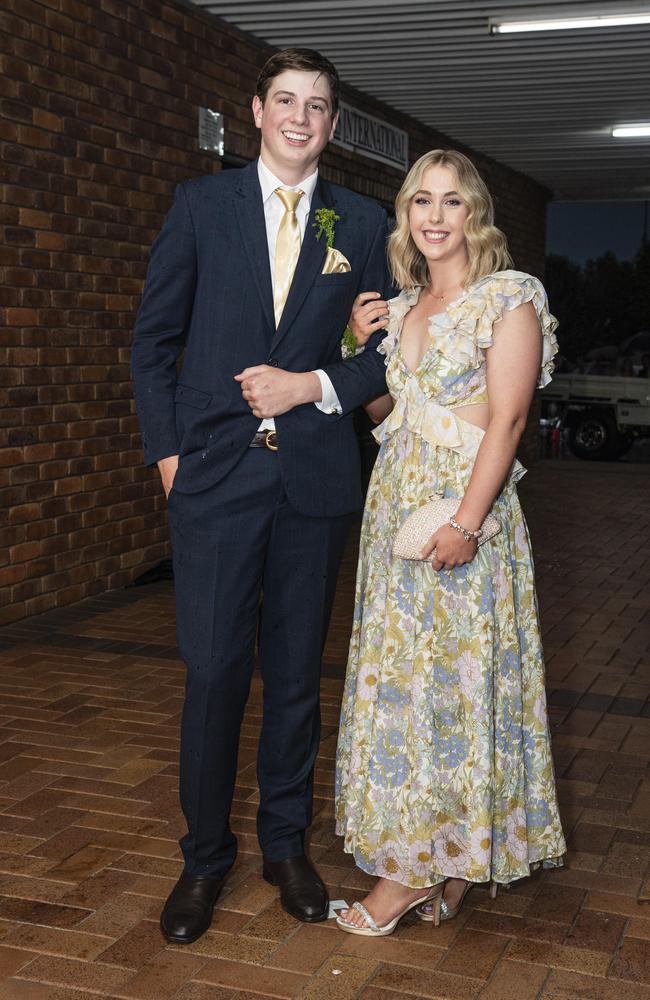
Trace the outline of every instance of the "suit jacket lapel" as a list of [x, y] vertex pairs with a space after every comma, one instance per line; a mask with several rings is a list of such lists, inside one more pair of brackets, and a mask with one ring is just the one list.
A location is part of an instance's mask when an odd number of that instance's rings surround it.
[[328, 184], [319, 177], [313, 195], [301, 249], [293, 279], [279, 325], [272, 343], [272, 350], [284, 336], [296, 317], [304, 300], [316, 277], [323, 268], [327, 247], [324, 235], [318, 240], [313, 225], [318, 208], [333, 207], [333, 196]]
[[[261, 301], [265, 318], [272, 329], [275, 329], [272, 285], [264, 210], [257, 172], [257, 160], [241, 169], [241, 179], [237, 191], [236, 210], [245, 249], [249, 259], [253, 280]], [[243, 282], [246, 276], [242, 275]]]

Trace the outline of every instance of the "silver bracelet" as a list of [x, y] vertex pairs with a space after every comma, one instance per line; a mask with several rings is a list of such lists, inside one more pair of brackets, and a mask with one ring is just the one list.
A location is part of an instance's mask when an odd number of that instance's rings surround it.
[[465, 528], [457, 522], [454, 516], [449, 517], [449, 523], [452, 528], [462, 534], [466, 541], [477, 540], [477, 541], [481, 538], [483, 533], [481, 529], [475, 531], [471, 531]]

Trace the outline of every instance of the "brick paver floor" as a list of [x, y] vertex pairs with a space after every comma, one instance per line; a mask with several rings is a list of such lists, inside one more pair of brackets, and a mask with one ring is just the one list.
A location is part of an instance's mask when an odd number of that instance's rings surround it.
[[[13, 626], [0, 633], [0, 1000], [79, 1000], [93, 996], [138, 1000], [249, 1000], [262, 996], [316, 1000], [396, 1000], [400, 997], [446, 1000], [647, 1000], [650, 995], [650, 785], [650, 711], [648, 674], [649, 570], [648, 494], [650, 466], [569, 463], [540, 463], [523, 481], [521, 492], [535, 543], [559, 792], [570, 850], [564, 870], [536, 874], [491, 901], [483, 889], [474, 890], [458, 919], [438, 929], [408, 916], [392, 938], [375, 941], [343, 935], [331, 922], [301, 926], [279, 908], [275, 891], [262, 880], [255, 833], [256, 789], [254, 756], [260, 720], [260, 684], [256, 678], [244, 725], [233, 813], [242, 853], [217, 909], [211, 931], [190, 947], [166, 946], [158, 927], [158, 910], [180, 871], [178, 840], [183, 828], [177, 800], [177, 750], [184, 670], [174, 650], [172, 585], [163, 582], [114, 593]], [[323, 735], [317, 768], [311, 850], [334, 898], [355, 899], [371, 883], [342, 852], [332, 822], [333, 767], [338, 710], [350, 617], [355, 552], [350, 551], [341, 579], [323, 678]]]

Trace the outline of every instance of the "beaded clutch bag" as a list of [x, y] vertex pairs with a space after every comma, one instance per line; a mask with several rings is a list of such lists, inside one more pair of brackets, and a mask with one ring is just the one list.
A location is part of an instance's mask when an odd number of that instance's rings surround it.
[[[432, 535], [445, 524], [449, 523], [450, 517], [455, 517], [461, 502], [454, 498], [445, 498], [436, 496], [408, 516], [398, 531], [394, 541], [393, 550], [393, 557], [411, 560], [422, 560], [420, 552]], [[500, 523], [493, 514], [488, 514], [481, 527], [482, 534], [478, 541], [480, 546], [500, 532]]]

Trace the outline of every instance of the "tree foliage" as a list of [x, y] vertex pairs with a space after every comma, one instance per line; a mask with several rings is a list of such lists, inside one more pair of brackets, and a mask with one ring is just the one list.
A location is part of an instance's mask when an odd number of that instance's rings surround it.
[[645, 242], [633, 261], [619, 261], [615, 254], [609, 252], [581, 267], [563, 256], [549, 255], [546, 262], [546, 285], [551, 310], [561, 323], [558, 332], [561, 353], [575, 362], [593, 348], [608, 345], [618, 345], [628, 337], [642, 330], [650, 330], [650, 243]]

